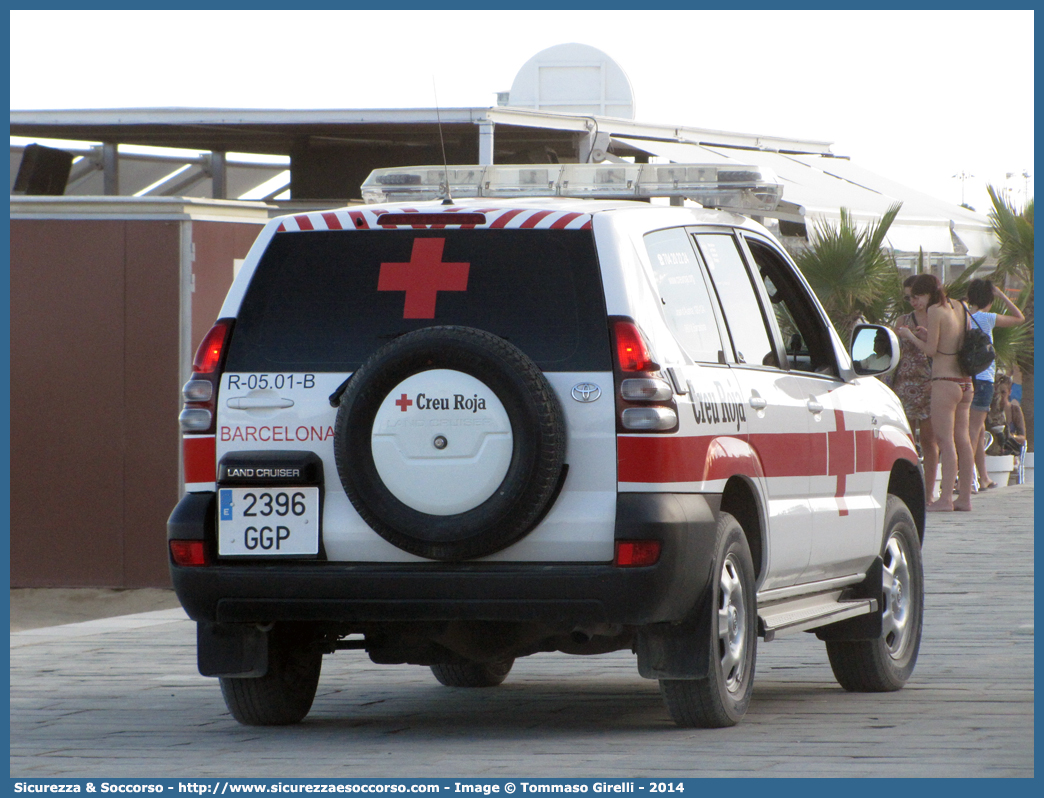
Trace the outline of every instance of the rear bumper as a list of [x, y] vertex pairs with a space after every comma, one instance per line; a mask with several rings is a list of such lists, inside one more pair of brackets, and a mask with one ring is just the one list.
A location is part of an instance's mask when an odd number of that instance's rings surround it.
[[[633, 494], [619, 494], [615, 535], [618, 540], [657, 539], [663, 543], [659, 563], [650, 567], [620, 568], [607, 564], [484, 563], [480, 562], [397, 564], [349, 563], [317, 561], [215, 564], [195, 567], [170, 566], [174, 588], [188, 615], [195, 620], [225, 623], [267, 623], [275, 621], [327, 622], [347, 625], [386, 622], [464, 620], [534, 622], [562, 628], [599, 623], [638, 625], [682, 619], [709, 584], [719, 496], [692, 494]], [[211, 552], [214, 538], [214, 493], [186, 494], [168, 521], [168, 539], [204, 539]]]

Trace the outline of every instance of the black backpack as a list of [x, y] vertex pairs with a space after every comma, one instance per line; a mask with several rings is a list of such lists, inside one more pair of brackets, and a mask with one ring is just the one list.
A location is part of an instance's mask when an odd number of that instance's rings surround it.
[[964, 374], [974, 377], [987, 368], [994, 360], [996, 355], [993, 343], [991, 338], [968, 311], [967, 306], [962, 302], [966, 313], [975, 323], [975, 328], [966, 329], [963, 342], [958, 352], [958, 363]]

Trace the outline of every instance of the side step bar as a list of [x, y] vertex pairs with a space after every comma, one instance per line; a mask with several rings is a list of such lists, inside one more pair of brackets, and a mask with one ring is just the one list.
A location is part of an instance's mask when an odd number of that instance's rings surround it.
[[758, 635], [764, 638], [765, 642], [769, 642], [778, 636], [812, 629], [842, 620], [872, 613], [878, 611], [878, 600], [871, 598], [865, 598], [846, 600], [841, 600], [842, 590], [837, 590], [826, 593], [780, 601], [758, 607], [759, 623]]

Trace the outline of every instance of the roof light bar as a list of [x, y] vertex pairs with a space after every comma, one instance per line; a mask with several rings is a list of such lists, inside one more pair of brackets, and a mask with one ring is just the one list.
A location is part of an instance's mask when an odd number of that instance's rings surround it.
[[378, 169], [372, 172], [362, 186], [364, 200], [369, 203], [396, 201], [412, 201], [444, 198], [449, 189], [450, 196], [457, 198], [478, 197], [484, 166], [451, 166], [447, 168], [434, 166], [419, 166]]
[[708, 207], [751, 213], [773, 212], [782, 197], [782, 187], [772, 170], [765, 167], [735, 164], [657, 164], [603, 163], [599, 164], [452, 166], [446, 168], [435, 166], [399, 167], [374, 170], [362, 185], [362, 196], [367, 203], [412, 202], [445, 198], [448, 190], [451, 197], [562, 197], [608, 199], [645, 199], [655, 197], [685, 197]]

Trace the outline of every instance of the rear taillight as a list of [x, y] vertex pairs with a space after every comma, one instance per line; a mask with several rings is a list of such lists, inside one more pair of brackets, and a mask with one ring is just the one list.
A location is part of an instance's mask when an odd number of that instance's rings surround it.
[[622, 319], [614, 322], [613, 327], [616, 350], [617, 364], [620, 370], [626, 372], [643, 372], [655, 370], [659, 368], [653, 360], [648, 347], [637, 325], [629, 319]]
[[217, 371], [221, 363], [228, 334], [233, 321], [227, 318], [216, 322], [204, 338], [197, 351], [193, 363], [193, 371], [197, 374], [209, 374]]
[[678, 413], [672, 384], [661, 375], [660, 368], [645, 338], [634, 321], [625, 317], [616, 317], [610, 320], [615, 356], [614, 373], [616, 385], [617, 427], [619, 432], [672, 432], [678, 429]]
[[222, 319], [217, 321], [204, 338], [197, 351], [193, 363], [193, 375], [183, 388], [183, 396], [184, 406], [179, 417], [179, 424], [182, 432], [194, 434], [208, 434], [214, 432], [218, 389], [228, 342], [233, 323], [233, 319]]

